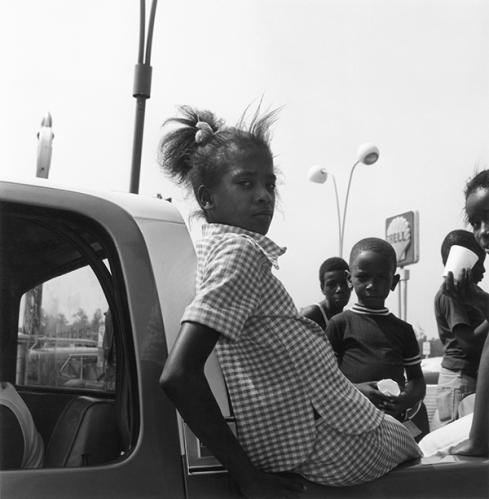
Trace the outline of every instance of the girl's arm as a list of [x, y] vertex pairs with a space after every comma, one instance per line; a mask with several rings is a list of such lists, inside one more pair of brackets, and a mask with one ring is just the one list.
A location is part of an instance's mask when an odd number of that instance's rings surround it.
[[489, 336], [484, 345], [481, 357], [476, 386], [476, 393], [473, 417], [468, 440], [462, 442], [450, 450], [451, 454], [456, 454], [472, 456], [489, 456], [489, 426], [487, 422], [489, 421]]
[[480, 325], [475, 328], [473, 328], [466, 324], [458, 324], [453, 328], [453, 332], [456, 338], [458, 343], [466, 355], [470, 356], [479, 353], [482, 349], [484, 343], [488, 333], [489, 327], [487, 320], [484, 320]]
[[230, 473], [245, 497], [258, 498], [293, 497], [291, 490], [304, 490], [303, 485], [297, 480], [279, 477], [261, 472], [254, 467], [238, 441], [229, 428], [212, 393], [204, 373], [204, 366], [218, 339], [219, 333], [211, 328], [197, 323], [185, 322], [182, 326], [178, 337], [165, 365], [159, 384], [175, 405], [183, 418], [198, 438], [203, 442]]
[[[489, 456], [489, 426], [486, 421], [489, 421], [489, 335], [485, 341], [483, 347], [479, 367], [476, 386], [476, 393], [473, 417], [471, 428], [468, 440], [463, 442], [451, 449], [451, 454], [456, 454], [476, 456]], [[478, 308], [487, 320], [489, 320], [489, 295], [480, 288], [472, 283], [471, 270], [462, 272], [462, 277], [457, 284], [454, 280], [451, 271], [445, 281], [444, 286], [446, 294], [454, 297], [464, 303], [469, 303]]]

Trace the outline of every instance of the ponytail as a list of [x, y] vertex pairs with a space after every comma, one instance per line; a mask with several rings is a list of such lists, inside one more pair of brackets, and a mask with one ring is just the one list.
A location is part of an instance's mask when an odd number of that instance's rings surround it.
[[235, 154], [236, 150], [243, 151], [258, 147], [264, 149], [272, 156], [269, 144], [270, 135], [269, 130], [276, 117], [277, 111], [271, 111], [260, 118], [260, 105], [253, 115], [249, 127], [245, 123], [246, 110], [236, 126], [232, 127], [227, 126], [211, 112], [207, 110], [198, 110], [186, 105], [178, 108], [180, 116], [169, 118], [162, 125], [175, 124], [179, 126], [165, 134], [160, 142], [158, 150], [158, 161], [162, 169], [171, 179], [184, 186], [192, 189], [196, 196], [200, 184], [209, 187], [217, 184], [222, 176], [223, 170], [230, 160], [231, 154]]
[[164, 136], [160, 142], [158, 153], [158, 161], [162, 169], [167, 175], [178, 183], [182, 183], [186, 185], [191, 184], [191, 174], [192, 170], [195, 166], [195, 158], [198, 148], [206, 145], [217, 131], [221, 123], [216, 118], [210, 111], [199, 111], [189, 106], [182, 106], [178, 108], [182, 117], [173, 117], [166, 120], [163, 124], [163, 126], [173, 123], [183, 125], [171, 131]]

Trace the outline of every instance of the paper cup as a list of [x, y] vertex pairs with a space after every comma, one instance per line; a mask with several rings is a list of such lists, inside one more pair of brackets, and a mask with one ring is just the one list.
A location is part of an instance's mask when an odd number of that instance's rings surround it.
[[379, 391], [385, 395], [390, 396], [398, 396], [400, 393], [400, 389], [398, 383], [391, 379], [383, 379], [377, 382], [377, 387]]
[[455, 280], [459, 280], [463, 269], [472, 269], [475, 264], [479, 259], [478, 255], [469, 249], [458, 245], [451, 246], [443, 274], [443, 276], [447, 276], [449, 271], [452, 272]]

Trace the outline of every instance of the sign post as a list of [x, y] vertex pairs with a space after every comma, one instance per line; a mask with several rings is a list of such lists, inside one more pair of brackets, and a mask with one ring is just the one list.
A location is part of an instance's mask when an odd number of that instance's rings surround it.
[[393, 247], [396, 253], [397, 261], [397, 265], [400, 269], [399, 295], [398, 304], [399, 309], [398, 314], [401, 319], [407, 320], [407, 285], [410, 275], [409, 270], [403, 267], [419, 262], [419, 215], [417, 211], [409, 211], [386, 219], [385, 223], [386, 239]]

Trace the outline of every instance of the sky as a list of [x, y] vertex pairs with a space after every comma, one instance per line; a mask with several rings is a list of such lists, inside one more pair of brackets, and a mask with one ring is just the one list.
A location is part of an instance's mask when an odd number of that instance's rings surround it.
[[[313, 184], [306, 179], [310, 166], [320, 164], [336, 178], [341, 207], [358, 146], [373, 141], [380, 149], [380, 160], [372, 166], [358, 165], [353, 176], [345, 228], [344, 255], [347, 259], [352, 245], [365, 236], [385, 237], [385, 219], [410, 210], [419, 212], [420, 261], [409, 267], [407, 320], [430, 337], [437, 336], [432, 300], [441, 282], [442, 266], [438, 247], [448, 231], [465, 227], [463, 187], [474, 172], [489, 166], [489, 3], [485, 0], [221, 0], [183, 0], [168, 2], [160, 0], [157, 10], [152, 55], [153, 78], [151, 98], [147, 100], [140, 188], [140, 195], [171, 197], [186, 220], [193, 206], [186, 196], [163, 176], [155, 159], [163, 121], [176, 113], [177, 105], [188, 104], [212, 111], [233, 125], [246, 107], [262, 100], [266, 109], [281, 108], [271, 144], [280, 173], [280, 202], [268, 236], [287, 249], [277, 272], [299, 307], [321, 300], [317, 271], [323, 259], [338, 254], [337, 212], [333, 183]], [[0, 41], [2, 60], [0, 133], [3, 155], [0, 176], [35, 177], [37, 133], [42, 118], [48, 110], [53, 116], [54, 137], [50, 181], [82, 188], [128, 191], [135, 109], [132, 96], [133, 68], [137, 58], [139, 4], [138, 0], [26, 0], [0, 3]], [[388, 298], [387, 305], [397, 314], [397, 291]], [[198, 222], [190, 226], [193, 237], [198, 237]], [[481, 285], [489, 290], [489, 276]]]

